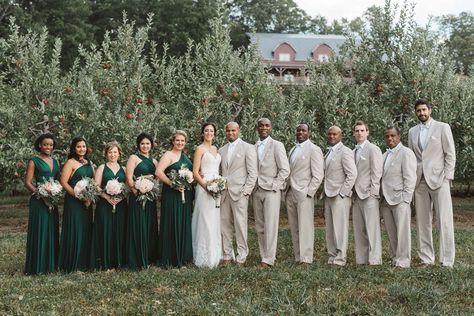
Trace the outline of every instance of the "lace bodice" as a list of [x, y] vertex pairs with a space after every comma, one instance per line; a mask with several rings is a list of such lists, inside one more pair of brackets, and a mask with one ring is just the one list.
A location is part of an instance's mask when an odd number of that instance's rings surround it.
[[205, 180], [209, 180], [218, 175], [219, 175], [219, 166], [221, 161], [221, 157], [218, 153], [215, 157], [211, 152], [207, 151], [202, 155], [200, 170]]

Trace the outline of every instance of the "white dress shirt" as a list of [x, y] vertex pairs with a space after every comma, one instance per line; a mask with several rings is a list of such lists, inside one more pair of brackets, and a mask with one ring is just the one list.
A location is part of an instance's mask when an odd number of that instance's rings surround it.
[[367, 140], [366, 140], [361, 144], [357, 144], [355, 147], [355, 161], [357, 164], [360, 159], [362, 151], [367, 142]]
[[402, 145], [401, 141], [397, 146], [391, 149], [387, 149], [387, 155], [384, 164], [384, 170], [386, 170], [390, 164], [393, 157], [393, 154], [399, 150]]
[[229, 142], [227, 158], [227, 163], [229, 164], [233, 155], [234, 150], [236, 146], [240, 140], [240, 138], [237, 138], [235, 141], [231, 142]]
[[296, 144], [294, 149], [291, 154], [290, 158], [290, 162], [293, 163], [296, 159], [297, 158], [299, 153], [300, 153], [301, 149], [304, 145], [306, 143], [310, 140], [308, 138], [307, 140], [301, 143], [298, 143]]
[[269, 136], [263, 140], [258, 140], [256, 144], [257, 144], [257, 149], [258, 159], [260, 162], [263, 158], [263, 155], [265, 146], [268, 142], [269, 138], [270, 139], [272, 138]]
[[429, 121], [425, 123], [421, 123], [419, 124], [420, 128], [419, 139], [419, 146], [422, 151], [426, 148], [428, 132], [432, 121], [432, 119], [429, 119]]

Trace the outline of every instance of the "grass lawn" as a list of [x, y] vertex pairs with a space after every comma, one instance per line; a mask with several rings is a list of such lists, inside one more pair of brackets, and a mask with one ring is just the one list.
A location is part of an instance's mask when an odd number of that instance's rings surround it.
[[279, 238], [277, 264], [272, 269], [260, 270], [255, 267], [259, 260], [255, 231], [251, 224], [249, 240], [250, 254], [245, 267], [232, 266], [210, 270], [196, 268], [191, 265], [185, 268], [165, 270], [154, 267], [138, 272], [125, 271], [64, 274], [60, 273], [31, 277], [22, 275], [25, 253], [27, 214], [27, 199], [0, 199], [0, 314], [218, 314], [387, 314], [391, 315], [426, 314], [473, 315], [474, 309], [474, 199], [455, 198], [456, 252], [456, 263], [453, 269], [442, 268], [438, 265], [430, 268], [420, 268], [415, 251], [415, 232], [413, 228], [412, 252], [413, 268], [401, 270], [390, 268], [387, 237], [383, 229], [383, 265], [378, 267], [358, 266], [354, 264], [354, 244], [351, 238], [348, 256], [349, 264], [343, 268], [326, 265], [324, 230], [321, 207], [317, 206], [315, 252], [315, 263], [309, 267], [296, 265], [293, 260], [290, 231], [286, 222], [286, 214], [282, 213]]

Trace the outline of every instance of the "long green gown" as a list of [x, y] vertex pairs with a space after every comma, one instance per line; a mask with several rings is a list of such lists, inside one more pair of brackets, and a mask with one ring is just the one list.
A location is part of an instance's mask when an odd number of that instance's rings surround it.
[[[50, 210], [43, 200], [39, 199], [35, 196], [31, 196], [29, 206], [29, 214], [26, 253], [26, 259], [24, 272], [29, 275], [52, 272], [56, 271], [58, 266], [59, 238], [59, 221], [58, 208], [56, 207]], [[57, 179], [59, 172], [59, 166], [57, 161], [53, 159], [53, 169], [40, 157], [33, 157], [32, 160], [35, 166], [34, 177], [37, 185], [49, 180], [51, 178]]]
[[[93, 226], [92, 248], [91, 259], [91, 269], [104, 269], [104, 270], [123, 267], [125, 260], [125, 229], [127, 210], [127, 202], [125, 199], [116, 205], [114, 213], [113, 206], [104, 199], [100, 197], [95, 210], [95, 214]], [[101, 189], [105, 190], [108, 180], [117, 179], [120, 183], [125, 183], [125, 173], [122, 167], [115, 174], [105, 163], [101, 183]]]
[[[147, 201], [143, 209], [142, 203], [137, 201], [135, 194], [131, 193], [129, 197], [129, 204], [127, 220], [127, 229], [126, 248], [127, 266], [129, 269], [136, 270], [147, 267], [156, 261], [157, 257], [158, 227], [156, 201]], [[134, 169], [134, 176], [155, 175], [155, 165], [152, 158], [137, 154], [141, 161]]]
[[[93, 215], [92, 212], [92, 206], [86, 207], [83, 202], [67, 193], [66, 194], [64, 204], [64, 209], [59, 257], [59, 269], [64, 272], [81, 271], [86, 271], [89, 269], [91, 248], [92, 224]], [[83, 177], [88, 177], [93, 178], [93, 170], [90, 162], [78, 168], [67, 183], [73, 188]]]
[[[185, 190], [185, 203], [182, 202], [181, 193], [165, 184], [163, 184], [161, 206], [160, 225], [159, 254], [158, 265], [165, 267], [180, 267], [192, 262], [193, 256], [192, 245], [191, 226], [193, 203], [194, 194], [193, 190]], [[183, 165], [192, 171], [192, 164], [189, 158], [183, 153], [179, 160], [169, 166], [165, 170], [165, 174], [169, 174], [172, 169], [178, 171]]]

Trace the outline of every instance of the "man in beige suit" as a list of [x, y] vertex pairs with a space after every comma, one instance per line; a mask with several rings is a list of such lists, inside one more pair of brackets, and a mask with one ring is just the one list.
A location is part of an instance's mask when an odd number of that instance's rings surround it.
[[[227, 189], [222, 196], [221, 207], [221, 227], [223, 250], [223, 265], [229, 264], [233, 259], [240, 265], [244, 263], [248, 254], [248, 246], [247, 242], [248, 228], [248, 207], [249, 197], [256, 183], [257, 169], [257, 159], [254, 147], [239, 138], [240, 128], [236, 122], [229, 122], [226, 126], [226, 136], [228, 143], [218, 150], [222, 158], [221, 163], [222, 176], [227, 178]], [[237, 246], [237, 258], [235, 258], [232, 242], [234, 227]]]
[[383, 198], [381, 209], [390, 243], [390, 251], [392, 259], [392, 264], [397, 267], [407, 268], [410, 267], [411, 255], [411, 233], [410, 228], [411, 212], [410, 203], [411, 203], [416, 182], [416, 158], [413, 152], [408, 148], [402, 145], [400, 141], [400, 130], [396, 127], [390, 127], [385, 130], [385, 137], [386, 143], [389, 149], [383, 154], [384, 164], [381, 186]]
[[289, 165], [285, 149], [282, 143], [271, 138], [270, 135], [272, 127], [270, 119], [264, 118], [260, 118], [257, 123], [257, 129], [259, 136], [259, 140], [254, 147], [257, 152], [258, 164], [258, 173], [257, 182], [252, 197], [255, 219], [255, 224], [258, 240], [261, 258], [259, 267], [264, 268], [275, 265], [278, 233], [281, 192], [284, 188], [285, 181], [289, 174]]
[[296, 136], [297, 144], [289, 151], [290, 170], [290, 174], [287, 180], [286, 193], [286, 205], [292, 237], [295, 260], [301, 263], [313, 263], [314, 235], [314, 196], [323, 180], [324, 174], [324, 161], [321, 149], [309, 140], [310, 130], [308, 124], [299, 124], [296, 130]]
[[353, 135], [357, 143], [353, 151], [354, 158], [357, 169], [357, 176], [353, 190], [355, 194], [352, 207], [352, 216], [354, 232], [356, 264], [380, 265], [382, 262], [382, 254], [380, 224], [379, 203], [380, 181], [383, 169], [382, 154], [378, 146], [368, 141], [369, 129], [367, 124], [362, 121], [357, 121], [353, 127]]
[[454, 235], [453, 212], [450, 190], [450, 185], [454, 177], [455, 163], [456, 159], [454, 142], [451, 130], [448, 124], [436, 121], [431, 118], [432, 105], [422, 98], [415, 103], [415, 111], [420, 123], [409, 130], [408, 144], [415, 154], [417, 161], [417, 183], [415, 191], [415, 200], [417, 227], [417, 253], [424, 265], [432, 265], [436, 261], [433, 246], [432, 229], [433, 207], [436, 214], [437, 224], [439, 231], [439, 261], [443, 266], [452, 267], [455, 259], [455, 248]]
[[324, 190], [325, 200], [324, 204], [326, 228], [326, 240], [329, 257], [328, 264], [333, 264], [343, 266], [346, 264], [346, 257], [348, 242], [348, 232], [352, 190], [354, 184], [357, 176], [357, 170], [352, 151], [341, 142], [342, 138], [342, 132], [340, 128], [336, 126], [331, 126], [328, 131], [327, 136], [328, 143], [331, 147], [325, 157], [325, 179]]

